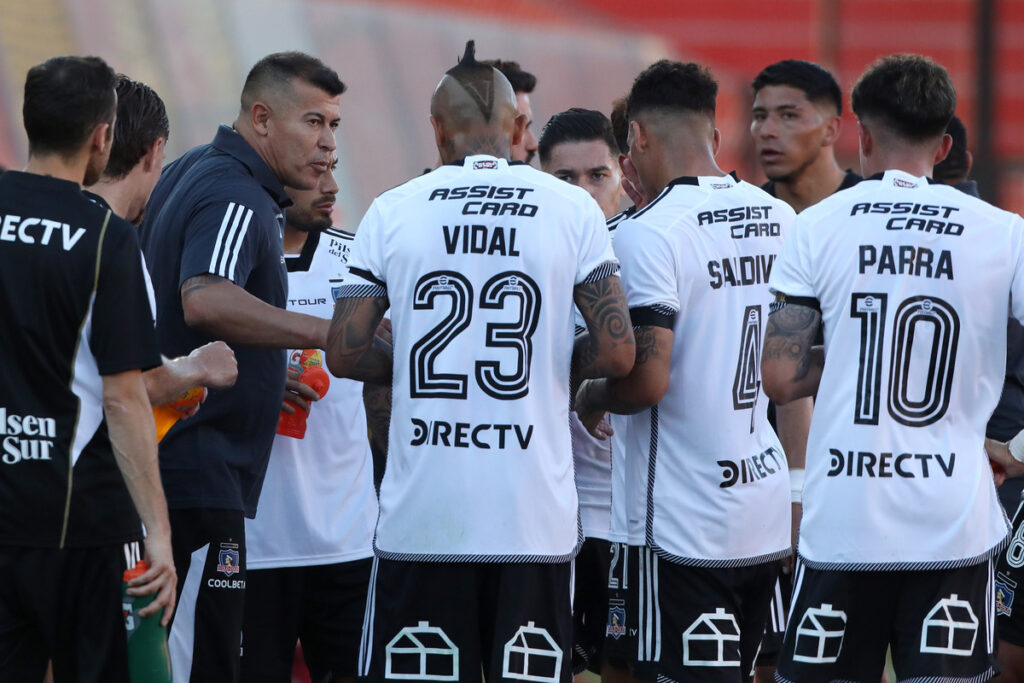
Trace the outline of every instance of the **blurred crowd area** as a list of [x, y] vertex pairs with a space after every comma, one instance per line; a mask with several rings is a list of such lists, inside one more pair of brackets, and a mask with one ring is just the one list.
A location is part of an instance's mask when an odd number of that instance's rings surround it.
[[[818, 61], [836, 74], [848, 109], [849, 90], [866, 65], [880, 55], [911, 51], [935, 58], [949, 69], [959, 93], [958, 113], [966, 124], [983, 196], [1005, 208], [1024, 213], [1024, 3], [1020, 0], [673, 0], [376, 0], [367, 3], [347, 0], [0, 0], [0, 165], [19, 168], [27, 155], [20, 115], [22, 86], [27, 68], [51, 56], [71, 53], [100, 55], [120, 71], [152, 85], [166, 101], [171, 121], [168, 160], [212, 137], [218, 123], [234, 120], [244, 74], [260, 57], [277, 50], [298, 49], [319, 56], [337, 70], [350, 89], [342, 98], [342, 124], [339, 130], [339, 225], [353, 229], [373, 197], [434, 165], [437, 157], [428, 117], [428, 99], [441, 74], [455, 62], [467, 39], [476, 39], [479, 57], [515, 60], [539, 78], [532, 97], [536, 133], [553, 114], [575, 105], [609, 112], [612, 100], [626, 93], [636, 73], [658, 58], [669, 57], [706, 63], [720, 82], [718, 124], [723, 136], [719, 165], [753, 182], [762, 182], [749, 134], [752, 77], [769, 63], [789, 57]], [[856, 121], [844, 110], [844, 130], [836, 151], [842, 165], [857, 168]]]

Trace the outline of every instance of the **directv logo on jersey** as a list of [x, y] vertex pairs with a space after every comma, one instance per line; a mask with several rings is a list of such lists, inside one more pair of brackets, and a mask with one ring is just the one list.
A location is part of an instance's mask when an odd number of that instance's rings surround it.
[[[836, 477], [844, 474], [850, 477], [891, 478], [895, 477], [908, 478], [927, 478], [940, 471], [948, 478], [952, 477], [955, 464], [955, 452], [945, 457], [941, 454], [919, 453], [903, 453], [896, 455], [888, 451], [878, 454], [867, 452], [841, 451], [831, 447], [829, 451], [831, 460], [827, 477]], [[934, 461], [938, 468], [928, 467]]]
[[33, 217], [24, 218], [14, 215], [7, 215], [3, 219], [0, 231], [0, 241], [13, 242], [17, 241], [26, 244], [40, 244], [45, 246], [49, 244], [55, 231], [59, 231], [62, 246], [65, 251], [70, 251], [86, 232], [85, 228], [79, 228], [72, 233], [69, 224]]
[[504, 449], [507, 441], [511, 446], [512, 440], [508, 438], [508, 432], [512, 431], [521, 449], [526, 450], [529, 446], [534, 429], [534, 425], [528, 425], [525, 430], [519, 424], [474, 424], [459, 422], [453, 424], [442, 421], [428, 422], [418, 418], [411, 418], [413, 429], [413, 439], [409, 442], [411, 446], [427, 445], [460, 448], [468, 448], [491, 449], [496, 442], [498, 449]]
[[[6, 408], [0, 408], [0, 436], [3, 436], [3, 454], [0, 458], [4, 464], [13, 465], [26, 460], [52, 460], [51, 451], [56, 433], [56, 422], [54, 418], [40, 417], [29, 415], [22, 416], [8, 413]], [[23, 438], [25, 437], [44, 437], [42, 438]]]
[[723, 468], [722, 475], [724, 480], [719, 484], [720, 488], [728, 488], [738, 483], [743, 484], [755, 482], [770, 476], [780, 470], [784, 461], [781, 454], [774, 447], [770, 447], [764, 451], [751, 457], [740, 460], [739, 464], [730, 460], [720, 460], [716, 463]]

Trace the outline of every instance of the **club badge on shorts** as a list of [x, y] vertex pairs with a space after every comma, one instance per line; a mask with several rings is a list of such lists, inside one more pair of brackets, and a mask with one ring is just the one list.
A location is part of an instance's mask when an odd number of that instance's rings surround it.
[[227, 576], [230, 576], [240, 571], [239, 560], [238, 544], [221, 543], [218, 558], [217, 570]]

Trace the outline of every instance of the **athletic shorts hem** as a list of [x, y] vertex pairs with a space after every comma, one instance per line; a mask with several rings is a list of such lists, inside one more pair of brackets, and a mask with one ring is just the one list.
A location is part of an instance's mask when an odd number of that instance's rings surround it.
[[991, 679], [997, 674], [995, 668], [990, 666], [986, 671], [971, 677], [955, 677], [947, 676], [919, 677], [904, 679], [900, 679], [900, 683], [982, 683]]
[[740, 558], [718, 560], [703, 558], [694, 558], [675, 555], [656, 544], [649, 544], [650, 548], [662, 559], [673, 564], [701, 568], [734, 568], [747, 567], [777, 561], [792, 555], [792, 549], [788, 547], [783, 549], [762, 555]]
[[1003, 551], [1008, 545], [1010, 538], [1009, 533], [999, 543], [980, 554], [973, 557], [955, 560], [924, 562], [891, 562], [869, 563], [823, 562], [809, 559], [805, 556], [800, 555], [800, 561], [809, 568], [819, 571], [876, 571], [880, 572], [903, 571], [923, 571], [957, 569], [973, 566], [982, 563]]
[[374, 555], [372, 548], [368, 547], [359, 551], [323, 556], [281, 558], [258, 560], [247, 559], [247, 565], [250, 570], [278, 569], [307, 567], [340, 564], [362, 560], [371, 559]]

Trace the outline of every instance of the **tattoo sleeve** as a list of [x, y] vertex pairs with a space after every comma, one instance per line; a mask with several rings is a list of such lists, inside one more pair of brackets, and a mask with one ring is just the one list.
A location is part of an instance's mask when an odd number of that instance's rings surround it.
[[777, 359], [796, 363], [796, 371], [794, 380], [799, 381], [806, 378], [813, 364], [823, 362], [823, 354], [814, 352], [813, 344], [820, 321], [820, 313], [811, 308], [795, 304], [788, 304], [772, 312], [768, 318], [763, 354], [764, 359]]
[[374, 450], [382, 454], [387, 454], [390, 421], [392, 404], [392, 390], [391, 386], [367, 384], [363, 387], [363, 398], [371, 444]]
[[375, 336], [377, 326], [388, 307], [388, 300], [386, 296], [375, 297], [341, 298], [337, 300], [329, 331], [326, 349], [328, 366], [335, 375], [347, 377], [361, 381], [390, 384], [393, 364], [393, 357], [390, 345]]
[[576, 286], [574, 294], [576, 304], [587, 323], [588, 333], [580, 336], [575, 343], [570, 375], [578, 380], [606, 376], [609, 372], [604, 362], [608, 354], [623, 345], [634, 347], [635, 341], [620, 279], [617, 275], [611, 275], [592, 282], [584, 282]]

